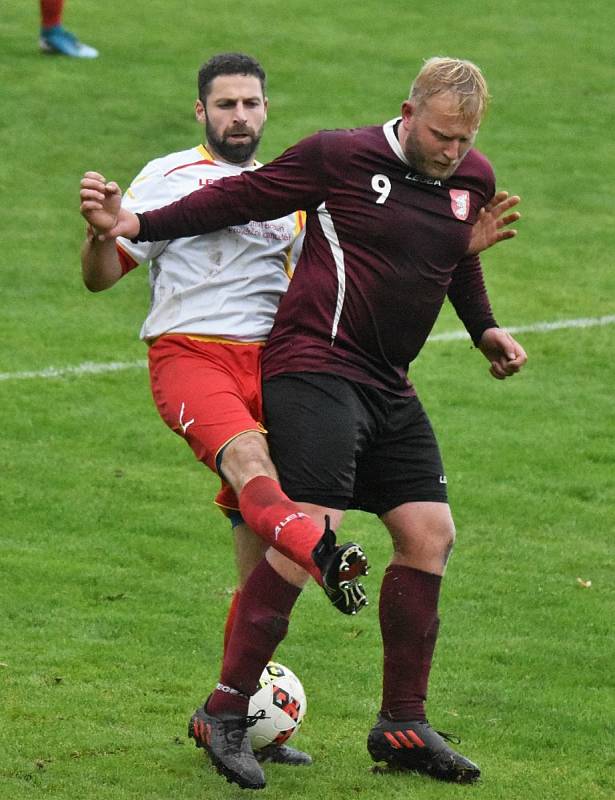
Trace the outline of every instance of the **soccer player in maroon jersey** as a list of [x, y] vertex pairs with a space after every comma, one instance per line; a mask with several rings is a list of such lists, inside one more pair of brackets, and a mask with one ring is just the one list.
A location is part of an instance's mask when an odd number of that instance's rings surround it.
[[[367, 738], [372, 759], [454, 782], [473, 782], [480, 777], [479, 767], [453, 749], [428, 723], [425, 712], [428, 679], [439, 626], [438, 603], [441, 582], [455, 537], [444, 469], [433, 430], [408, 377], [408, 367], [421, 350], [447, 296], [497, 380], [516, 374], [527, 361], [523, 348], [496, 323], [484, 285], [478, 251], [515, 233], [501, 230], [514, 215], [494, 220], [493, 207], [507, 211], [515, 199], [498, 204], [493, 171], [487, 159], [473, 145], [488, 100], [487, 88], [480, 70], [469, 61], [435, 57], [424, 64], [401, 108], [401, 116], [382, 125], [350, 130], [323, 131], [302, 141], [258, 171], [223, 180], [162, 209], [136, 216], [120, 211], [116, 227], [105, 224], [101, 233], [154, 241], [202, 233], [253, 219], [269, 220], [299, 207], [307, 210], [306, 239], [293, 281], [280, 307], [263, 356], [264, 398], [270, 448], [286, 493], [315, 519], [338, 526], [347, 507], [377, 513], [392, 537], [394, 552], [380, 591], [380, 621], [384, 651], [383, 696], [378, 720]], [[249, 699], [268, 655], [250, 646], [249, 625], [259, 626], [258, 614], [246, 616], [243, 640], [235, 627], [223, 668], [226, 684], [241, 694], [216, 695], [192, 719], [204, 738], [208, 726], [223, 720], [238, 742], [222, 771], [237, 782], [251, 757], [240, 732]], [[487, 211], [493, 223], [487, 236], [482, 225]]]

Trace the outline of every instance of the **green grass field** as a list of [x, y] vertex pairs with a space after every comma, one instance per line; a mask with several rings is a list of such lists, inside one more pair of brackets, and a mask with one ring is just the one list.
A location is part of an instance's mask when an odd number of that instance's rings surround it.
[[[81, 62], [38, 55], [36, 2], [4, 0], [0, 22], [2, 265], [0, 279], [3, 337], [0, 359], [0, 794], [3, 800], [184, 800], [246, 796], [216, 775], [186, 736], [187, 718], [218, 676], [222, 627], [235, 579], [228, 525], [210, 503], [217, 482], [158, 418], [150, 398], [138, 332], [148, 301], [146, 270], [137, 270], [106, 294], [92, 296], [81, 286], [78, 254], [84, 227], [78, 213], [78, 182], [84, 169], [99, 169], [125, 186], [147, 159], [195, 144], [200, 132], [192, 116], [196, 69], [219, 50], [246, 50], [260, 58], [269, 72], [270, 117], [260, 156], [264, 161], [315, 129], [381, 122], [395, 115], [423, 58], [441, 53], [477, 60], [489, 80], [493, 103], [477, 144], [495, 164], [500, 186], [523, 196], [519, 238], [487, 253], [483, 262], [499, 322], [530, 329], [517, 335], [531, 357], [524, 374], [502, 383], [490, 379], [483, 358], [465, 342], [442, 336], [461, 329], [449, 308], [411, 372], [442, 442], [459, 538], [442, 595], [442, 624], [428, 708], [433, 725], [463, 738], [462, 750], [482, 766], [485, 778], [475, 787], [444, 786], [416, 776], [373, 774], [364, 743], [379, 702], [381, 656], [376, 593], [391, 547], [377, 519], [349, 513], [342, 528], [364, 544], [374, 566], [367, 582], [373, 604], [355, 620], [332, 613], [315, 585], [305, 590], [278, 658], [301, 675], [310, 707], [297, 744], [313, 753], [316, 764], [306, 771], [268, 765], [266, 797], [276, 800], [298, 797], [437, 800], [471, 795], [482, 800], [611, 800], [615, 795], [615, 556], [613, 323], [615, 288], [612, 191], [615, 166], [612, 133], [615, 121], [614, 8], [608, 1], [411, 3], [365, 0], [359, 4], [240, 1], [221, 7], [167, 0], [98, 3], [67, 0], [65, 24], [102, 52], [97, 62]], [[536, 331], [537, 323], [600, 318], [606, 324]], [[80, 364], [134, 364], [114, 372], [88, 373]]]

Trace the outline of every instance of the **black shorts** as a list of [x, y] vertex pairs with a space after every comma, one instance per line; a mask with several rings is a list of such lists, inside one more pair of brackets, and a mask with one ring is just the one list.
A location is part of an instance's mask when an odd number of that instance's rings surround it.
[[371, 386], [328, 374], [292, 373], [266, 380], [263, 387], [265, 419], [272, 458], [278, 470], [282, 486], [291, 499], [342, 510], [354, 508], [381, 515], [406, 502], [423, 501], [447, 502], [446, 479], [438, 446], [430, 422], [417, 397], [400, 397]]

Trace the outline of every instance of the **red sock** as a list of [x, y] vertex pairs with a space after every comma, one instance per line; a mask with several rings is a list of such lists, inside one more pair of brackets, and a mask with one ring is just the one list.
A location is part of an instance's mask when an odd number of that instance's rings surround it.
[[41, 24], [43, 28], [53, 27], [61, 24], [64, 0], [40, 0]]
[[265, 476], [258, 476], [249, 481], [244, 487], [239, 496], [240, 511], [245, 521], [253, 531], [277, 550], [302, 567], [312, 575], [318, 583], [322, 584], [321, 574], [311, 556], [312, 550], [320, 539], [323, 533], [307, 515], [300, 511], [299, 507], [289, 499], [275, 480]]
[[219, 683], [209, 700], [207, 706], [209, 712], [215, 715], [225, 712], [247, 714], [249, 696], [256, 692], [262, 671], [271, 659], [276, 648], [286, 635], [291, 611], [302, 589], [285, 581], [271, 566], [264, 557], [253, 571], [242, 589], [230, 638], [225, 654]]
[[231, 601], [228, 612], [224, 630], [223, 653], [226, 653], [237, 611], [237, 608], [241, 594], [241, 590], [236, 590], [233, 595]]
[[381, 590], [379, 612], [384, 651], [383, 694], [381, 713], [393, 720], [425, 720], [425, 704], [433, 654], [437, 637], [439, 622], [437, 610], [441, 576], [398, 565], [391, 565], [386, 569]]

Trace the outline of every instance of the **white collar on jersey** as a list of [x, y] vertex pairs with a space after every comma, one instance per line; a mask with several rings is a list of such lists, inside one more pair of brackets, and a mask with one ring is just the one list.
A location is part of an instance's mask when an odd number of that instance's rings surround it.
[[[219, 159], [215, 159], [211, 152], [207, 148], [204, 144], [199, 144], [196, 149], [209, 160], [215, 164], [218, 164], [224, 166], [236, 166], [235, 164]], [[242, 169], [250, 170], [254, 170], [260, 168], [263, 164], [255, 159], [254, 158], [254, 163]]]
[[383, 125], [383, 131], [389, 145], [397, 157], [405, 164], [409, 165], [409, 163], [403, 152], [395, 131], [395, 126], [401, 121], [401, 117], [397, 117], [387, 122]]

